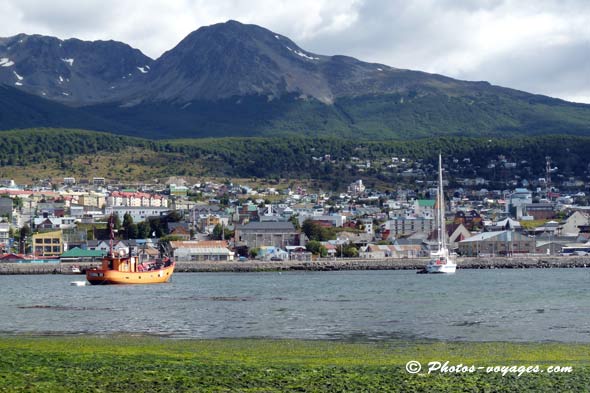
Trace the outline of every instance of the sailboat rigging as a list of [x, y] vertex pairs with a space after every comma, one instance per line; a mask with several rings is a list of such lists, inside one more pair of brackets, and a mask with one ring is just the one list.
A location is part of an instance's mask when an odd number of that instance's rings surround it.
[[455, 255], [451, 254], [448, 249], [446, 228], [445, 221], [444, 197], [442, 177], [442, 158], [439, 153], [438, 178], [438, 184], [436, 205], [437, 237], [437, 251], [431, 252], [431, 259], [425, 269], [426, 273], [455, 273], [456, 269]]

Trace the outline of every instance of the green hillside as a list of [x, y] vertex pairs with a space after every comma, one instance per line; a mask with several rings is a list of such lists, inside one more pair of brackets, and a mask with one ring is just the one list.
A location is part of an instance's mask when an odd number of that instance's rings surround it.
[[490, 87], [486, 92], [461, 91], [461, 94], [427, 93], [409, 92], [397, 94], [349, 97], [336, 100], [333, 105], [326, 105], [313, 99], [301, 99], [292, 95], [269, 101], [267, 97], [250, 96], [214, 101], [193, 101], [188, 105], [178, 106], [164, 102], [143, 104], [131, 107], [121, 107], [108, 104], [84, 109], [98, 118], [108, 118], [120, 125], [115, 130], [120, 133], [151, 138], [175, 138], [245, 136], [279, 137], [288, 136], [355, 138], [378, 140], [405, 140], [418, 138], [447, 136], [496, 137], [557, 134], [580, 135], [590, 135], [590, 105], [576, 104], [546, 97], [522, 93], [508, 89]]
[[[543, 177], [546, 155], [553, 156], [553, 165], [558, 166], [564, 176], [585, 176], [589, 163], [590, 137], [570, 136], [547, 136], [506, 138], [483, 138], [451, 137], [431, 138], [408, 141], [373, 141], [336, 138], [309, 138], [295, 137], [273, 138], [212, 138], [164, 140], [156, 141], [97, 132], [61, 129], [31, 129], [4, 132], [0, 149], [0, 178], [37, 178], [73, 176], [84, 178], [98, 176], [125, 181], [154, 179], [170, 176], [287, 179], [309, 179], [323, 183], [328, 188], [338, 189], [359, 177], [373, 183], [390, 185], [416, 180], [401, 176], [402, 167], [391, 168], [392, 157], [405, 158], [410, 162], [419, 161], [416, 168], [425, 168], [434, 165], [439, 151], [443, 156], [452, 177], [470, 177], [481, 176], [493, 181], [502, 181], [515, 174], [528, 178]], [[491, 169], [486, 165], [492, 160], [496, 160], [500, 157], [519, 164], [515, 170]], [[467, 157], [470, 162], [469, 167], [461, 164]], [[363, 166], [367, 161], [372, 162], [369, 168]]]

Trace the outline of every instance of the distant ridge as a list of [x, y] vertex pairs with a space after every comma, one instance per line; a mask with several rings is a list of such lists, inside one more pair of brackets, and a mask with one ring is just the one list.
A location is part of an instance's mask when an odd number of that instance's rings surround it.
[[0, 83], [7, 87], [0, 89], [0, 129], [22, 128], [35, 126], [74, 127], [156, 138], [220, 136], [268, 136], [291, 135], [378, 139], [405, 139], [434, 136], [496, 136], [558, 134], [587, 135], [590, 131], [590, 106], [491, 85], [486, 82], [466, 82], [439, 75], [395, 68], [381, 64], [363, 62], [348, 56], [325, 56], [304, 50], [288, 38], [258, 26], [230, 21], [197, 29], [155, 61], [123, 43], [112, 41], [84, 41], [24, 34], [0, 39]]

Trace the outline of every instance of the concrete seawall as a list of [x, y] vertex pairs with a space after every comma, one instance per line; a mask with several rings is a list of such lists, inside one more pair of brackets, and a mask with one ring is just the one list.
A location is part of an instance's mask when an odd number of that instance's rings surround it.
[[[249, 261], [243, 262], [177, 262], [175, 272], [249, 272], [272, 271], [296, 271], [300, 270], [313, 271], [360, 270], [418, 270], [423, 268], [429, 259], [328, 259], [309, 262], [290, 261], [276, 262]], [[590, 257], [554, 257], [540, 256], [538, 257], [518, 257], [462, 258], [458, 259], [458, 269], [491, 269], [500, 268], [504, 269], [537, 268], [559, 268], [590, 267]], [[0, 263], [0, 275], [11, 274], [71, 274], [72, 263]], [[78, 263], [82, 271], [92, 266], [97, 266], [97, 263]]]

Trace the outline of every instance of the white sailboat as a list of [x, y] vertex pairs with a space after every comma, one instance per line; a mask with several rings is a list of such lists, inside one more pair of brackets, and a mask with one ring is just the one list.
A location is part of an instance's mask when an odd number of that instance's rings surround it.
[[456, 267], [455, 256], [450, 253], [447, 244], [447, 238], [445, 220], [443, 187], [442, 180], [442, 159], [439, 153], [439, 173], [437, 199], [436, 204], [438, 241], [438, 250], [431, 253], [431, 259], [425, 269], [427, 273], [455, 273]]

